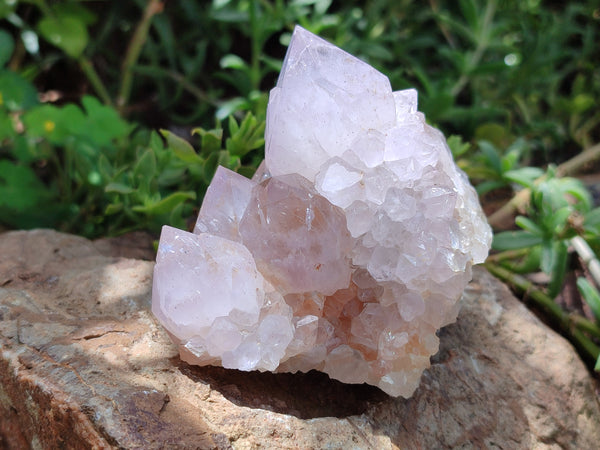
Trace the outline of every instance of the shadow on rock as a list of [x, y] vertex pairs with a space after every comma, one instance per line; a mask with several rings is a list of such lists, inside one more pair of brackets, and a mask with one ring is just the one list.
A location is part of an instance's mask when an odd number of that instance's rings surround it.
[[174, 357], [171, 362], [186, 376], [195, 382], [210, 384], [211, 388], [219, 392], [230, 401], [238, 406], [262, 409], [295, 416], [302, 419], [309, 419], [321, 417], [334, 417], [341, 418], [364, 413], [368, 407], [391, 398], [376, 387], [364, 384], [356, 385], [346, 384], [331, 379], [325, 374], [314, 370], [307, 373], [293, 373], [248, 372], [212, 366], [199, 367], [190, 365]]

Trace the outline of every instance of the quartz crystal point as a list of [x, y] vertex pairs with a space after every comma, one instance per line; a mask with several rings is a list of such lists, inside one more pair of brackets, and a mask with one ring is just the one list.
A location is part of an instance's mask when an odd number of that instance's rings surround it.
[[277, 86], [271, 92], [267, 113], [266, 158], [251, 181], [220, 166], [206, 194], [193, 234], [165, 226], [160, 241], [154, 275], [152, 311], [180, 347], [182, 358], [193, 364], [210, 364], [243, 370], [296, 371], [320, 370], [345, 383], [371, 383], [393, 396], [411, 397], [438, 346], [437, 330], [456, 319], [459, 297], [471, 277], [471, 265], [485, 261], [491, 241], [491, 232], [474, 191], [465, 175], [456, 167], [442, 133], [427, 125], [423, 114], [417, 111], [416, 90], [393, 92], [387, 78], [363, 62], [299, 27], [294, 32]]

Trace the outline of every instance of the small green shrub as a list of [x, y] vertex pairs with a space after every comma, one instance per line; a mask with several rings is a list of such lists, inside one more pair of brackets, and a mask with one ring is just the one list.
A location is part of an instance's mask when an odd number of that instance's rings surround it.
[[135, 229], [145, 229], [157, 232], [164, 223], [186, 229], [186, 220], [190, 218], [219, 164], [250, 175], [260, 161], [260, 153], [249, 154], [264, 146], [264, 123], [249, 113], [239, 124], [233, 117], [229, 117], [228, 138], [223, 142], [224, 131], [217, 121], [217, 128], [206, 131], [200, 128], [193, 131], [201, 137], [201, 152], [197, 154], [189, 142], [167, 131], [150, 132], [122, 119], [114, 108], [101, 104], [95, 97], [83, 96], [80, 105], [69, 103], [63, 106], [39, 103], [30, 93], [35, 91], [32, 85], [12, 72], [7, 72], [13, 81], [5, 92], [7, 84], [0, 85], [0, 95], [3, 100], [0, 110], [0, 135], [5, 153], [0, 161], [0, 215], [3, 224], [16, 228], [52, 227], [92, 237]]

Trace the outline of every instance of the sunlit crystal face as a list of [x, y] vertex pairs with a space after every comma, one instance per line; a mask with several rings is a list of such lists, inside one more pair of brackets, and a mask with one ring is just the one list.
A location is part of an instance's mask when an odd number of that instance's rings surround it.
[[266, 159], [252, 180], [220, 167], [207, 193], [193, 234], [165, 227], [160, 242], [153, 289], [153, 311], [180, 347], [184, 360], [196, 364], [216, 364], [243, 370], [299, 371], [320, 370], [346, 383], [370, 383], [395, 396], [411, 397], [438, 346], [437, 330], [456, 319], [459, 297], [471, 276], [471, 265], [485, 260], [492, 237], [475, 192], [462, 172], [456, 167], [442, 134], [426, 124], [424, 116], [418, 112], [416, 90], [392, 92], [388, 79], [373, 68], [297, 26], [277, 86], [271, 93], [267, 114]]

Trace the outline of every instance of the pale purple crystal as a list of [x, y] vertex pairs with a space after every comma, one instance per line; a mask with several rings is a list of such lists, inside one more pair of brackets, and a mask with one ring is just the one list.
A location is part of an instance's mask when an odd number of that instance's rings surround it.
[[349, 256], [353, 242], [347, 228], [343, 211], [329, 202], [315, 191], [307, 180], [298, 175], [288, 175], [270, 179], [253, 188], [251, 198], [240, 225], [240, 232], [243, 243], [253, 255], [260, 270], [283, 294], [315, 291], [328, 296], [349, 284], [351, 272]]
[[492, 237], [475, 192], [465, 175], [457, 168], [442, 134], [426, 124], [423, 114], [417, 111], [416, 90], [393, 92], [387, 78], [363, 62], [297, 26], [276, 87], [272, 90], [267, 111], [266, 157], [252, 180], [220, 167], [208, 189], [193, 234], [164, 226], [159, 246], [153, 286], [153, 312], [180, 347], [182, 358], [193, 364], [215, 364], [242, 370], [303, 371], [318, 369], [345, 383], [372, 383], [391, 395], [410, 397], [438, 347], [437, 329], [456, 319], [459, 298], [471, 275], [471, 265], [485, 260]]

